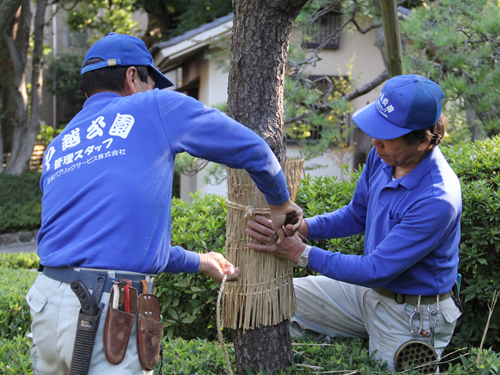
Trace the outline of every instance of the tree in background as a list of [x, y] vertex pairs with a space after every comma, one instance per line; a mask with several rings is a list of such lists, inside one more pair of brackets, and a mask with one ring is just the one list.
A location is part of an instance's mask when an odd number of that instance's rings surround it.
[[411, 16], [401, 24], [406, 47], [404, 62], [406, 71], [423, 75], [437, 82], [444, 90], [447, 103], [445, 110], [451, 117], [451, 133], [454, 138], [475, 140], [485, 137], [489, 137], [500, 132], [499, 118], [500, 114], [500, 70], [498, 66], [500, 55], [500, 5], [490, 0], [459, 1], [443, 0], [413, 10]]
[[[45, 23], [44, 16], [47, 0], [38, 0], [34, 19], [33, 40], [33, 49], [30, 48], [31, 23], [31, 4], [29, 0], [24, 0], [21, 6], [6, 32], [2, 36], [2, 49], [8, 51], [8, 55], [2, 62], [2, 86], [0, 87], [2, 103], [2, 122], [0, 128], [0, 155], [10, 150], [11, 155], [4, 172], [8, 174], [18, 175], [27, 170], [29, 161], [33, 148], [35, 140], [40, 128], [39, 120], [41, 101], [41, 85], [40, 81], [41, 75], [43, 51], [43, 32]], [[26, 70], [29, 52], [31, 55], [31, 86], [26, 81]], [[0, 171], [4, 170], [1, 162], [0, 162]], [[7, 149], [3, 146], [7, 144]]]

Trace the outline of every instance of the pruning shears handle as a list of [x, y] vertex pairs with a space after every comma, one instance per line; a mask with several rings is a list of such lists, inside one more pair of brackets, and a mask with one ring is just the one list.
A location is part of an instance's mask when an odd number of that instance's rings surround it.
[[[299, 220], [300, 219], [296, 217], [296, 210], [291, 211], [293, 212], [287, 213], [284, 225], [283, 226], [283, 227], [289, 224], [293, 224], [292, 225], [296, 224]], [[274, 232], [274, 233], [268, 246], [272, 246], [275, 242], [276, 243], [279, 238], [277, 232]], [[286, 233], [285, 231], [285, 235], [286, 237]]]

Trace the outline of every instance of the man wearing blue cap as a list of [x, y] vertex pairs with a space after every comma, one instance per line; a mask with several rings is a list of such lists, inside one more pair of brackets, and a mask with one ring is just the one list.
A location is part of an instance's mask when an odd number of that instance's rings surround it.
[[[160, 89], [172, 86], [171, 82], [154, 67], [151, 55], [142, 41], [135, 37], [111, 33], [93, 45], [87, 54], [81, 70], [83, 85], [87, 98], [83, 108], [46, 149], [40, 185], [43, 192], [42, 205], [42, 224], [37, 240], [42, 272], [27, 295], [33, 320], [32, 326], [33, 344], [31, 352], [34, 374], [45, 375], [68, 374], [72, 361], [79, 366], [78, 373], [103, 374], [135, 374], [152, 373], [158, 359], [160, 334], [163, 329], [157, 304], [150, 304], [157, 298], [152, 294], [154, 275], [159, 273], [202, 272], [220, 282], [226, 274], [229, 280], [236, 280], [241, 273], [220, 254], [215, 252], [201, 254], [170, 245], [171, 200], [174, 159], [176, 154], [183, 152], [235, 168], [246, 169], [269, 203], [272, 221], [281, 240], [284, 236], [282, 226], [288, 213], [295, 212], [298, 219], [297, 230], [302, 222], [302, 210], [290, 200], [285, 178], [277, 160], [265, 142], [252, 131], [222, 113], [180, 93]], [[88, 334], [95, 336], [93, 350], [87, 339], [80, 339]], [[75, 333], [88, 332], [77, 336], [74, 352]]]
[[[292, 321], [292, 334], [300, 335], [307, 330], [329, 336], [368, 337], [370, 353], [376, 352], [374, 357], [387, 361], [390, 369], [394, 369], [399, 348], [411, 340], [417, 339], [433, 347], [439, 357], [450, 341], [460, 311], [451, 292], [457, 277], [460, 238], [461, 192], [459, 180], [444, 158], [438, 146], [444, 134], [445, 117], [441, 115], [441, 105], [444, 94], [438, 85], [428, 79], [415, 75], [393, 77], [385, 84], [378, 100], [357, 111], [353, 116], [354, 122], [373, 139], [373, 146], [350, 203], [339, 210], [304, 220], [299, 233], [307, 239], [329, 239], [365, 233], [364, 255], [360, 256], [347, 255], [304, 245], [298, 235], [286, 238], [282, 243], [272, 246], [249, 244], [255, 250], [271, 252], [278, 256], [289, 259], [322, 275], [294, 280], [297, 303], [297, 310]], [[256, 217], [255, 221], [249, 223], [248, 234], [267, 244], [272, 231], [266, 218]]]

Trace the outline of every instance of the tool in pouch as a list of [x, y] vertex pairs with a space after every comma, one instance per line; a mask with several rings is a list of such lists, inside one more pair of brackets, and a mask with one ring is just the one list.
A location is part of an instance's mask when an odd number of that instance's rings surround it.
[[119, 283], [114, 283], [110, 293], [110, 300], [107, 312], [104, 331], [104, 348], [106, 359], [113, 364], [119, 364], [124, 358], [135, 319], [137, 314], [137, 348], [141, 367], [147, 371], [153, 371], [158, 362], [164, 325], [161, 321], [159, 303], [156, 296], [148, 293], [148, 285], [146, 280], [141, 280], [142, 293], [138, 296], [137, 289], [131, 287], [132, 281], [122, 278]]
[[147, 282], [142, 279], [142, 293], [139, 297], [138, 302], [138, 310], [137, 343], [139, 358], [142, 368], [148, 371], [152, 371], [157, 365], [159, 358], [164, 326], [161, 321], [159, 301], [157, 297], [152, 294], [148, 294]]
[[137, 306], [137, 290], [131, 286], [133, 282], [121, 278], [119, 282], [114, 282], [110, 294], [110, 298], [106, 315], [103, 339], [104, 351], [106, 359], [112, 364], [116, 365], [122, 362], [125, 355], [136, 314]]
[[[295, 224], [299, 221], [299, 220], [300, 219], [295, 217], [296, 213], [296, 210], [291, 211], [293, 212], [287, 214], [286, 217], [285, 222], [283, 226], [290, 224], [294, 225]], [[278, 241], [279, 238], [277, 232], [274, 232], [274, 233], [268, 246], [271, 246]], [[286, 232], [285, 235], [286, 237]]]
[[90, 294], [89, 290], [82, 281], [76, 280], [71, 283], [71, 288], [78, 298], [81, 304], [81, 309], [79, 313], [74, 346], [69, 375], [87, 375], [89, 370], [96, 333], [98, 328], [101, 314], [104, 305], [99, 302], [105, 277], [102, 277], [102, 282], [98, 282], [94, 289], [94, 296]]

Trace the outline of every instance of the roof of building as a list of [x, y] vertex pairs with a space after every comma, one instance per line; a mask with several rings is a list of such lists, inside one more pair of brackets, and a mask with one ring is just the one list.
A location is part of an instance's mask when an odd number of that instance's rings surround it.
[[167, 41], [155, 44], [150, 48], [150, 51], [153, 56], [160, 50], [175, 45], [191, 38], [204, 32], [214, 28], [234, 19], [234, 13], [232, 12], [227, 15], [219, 18], [209, 23], [203, 25], [195, 29], [187, 31], [183, 34], [173, 38]]

